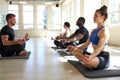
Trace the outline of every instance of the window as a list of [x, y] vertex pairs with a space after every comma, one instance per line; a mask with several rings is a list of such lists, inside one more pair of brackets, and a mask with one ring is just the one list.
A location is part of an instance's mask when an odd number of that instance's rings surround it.
[[109, 13], [108, 22], [109, 25], [120, 24], [120, 1], [118, 0], [107, 0], [109, 1], [108, 4], [109, 8], [107, 9], [109, 9]]
[[4, 26], [6, 22], [5, 17], [5, 15], [1, 13], [0, 14], [0, 29]]
[[60, 30], [61, 28], [61, 8], [59, 7], [52, 6], [52, 29], [55, 30]]
[[47, 21], [47, 10], [46, 6], [44, 6], [40, 5], [42, 6], [38, 5], [37, 8], [37, 28], [40, 29], [46, 29]]
[[65, 6], [63, 13], [63, 20], [61, 21], [70, 21], [70, 11], [69, 13], [70, 9], [70, 6], [66, 5], [68, 6]]
[[84, 15], [86, 22], [85, 23], [85, 27], [89, 29], [92, 29], [96, 27], [96, 25], [93, 21], [94, 14], [96, 10], [100, 8], [101, 4], [101, 0], [85, 0], [84, 5]]
[[[62, 24], [67, 21], [68, 22], [70, 23], [71, 27], [70, 27], [72, 31], [73, 31], [77, 30], [75, 29], [79, 27], [76, 27], [76, 22], [78, 18], [79, 16], [80, 18], [80, 0], [73, 0], [71, 1], [65, 1], [67, 2], [63, 3], [62, 8], [63, 12], [62, 10]], [[73, 26], [75, 27], [72, 27]]]
[[31, 5], [23, 5], [23, 19], [24, 29], [33, 29], [33, 22], [34, 18], [33, 17], [33, 6]]
[[16, 15], [16, 25], [12, 27], [16, 30], [20, 29], [19, 28], [19, 9], [18, 5], [8, 5], [8, 13], [12, 13]]
[[76, 0], [77, 2], [77, 10], [76, 8], [77, 12], [76, 14], [78, 19], [79, 16], [80, 18], [80, 0]]

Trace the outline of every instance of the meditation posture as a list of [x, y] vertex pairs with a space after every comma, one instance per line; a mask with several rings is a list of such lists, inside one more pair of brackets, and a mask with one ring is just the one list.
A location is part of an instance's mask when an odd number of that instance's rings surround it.
[[[84, 26], [85, 21], [84, 17], [81, 17], [77, 20], [76, 25], [80, 28], [78, 29], [71, 35], [67, 38], [63, 39], [63, 44], [64, 48], [67, 48], [67, 46], [72, 45], [72, 46], [76, 46], [82, 44], [86, 42], [89, 36], [89, 32], [88, 31]], [[78, 41], [80, 42], [77, 42]]]
[[[88, 40], [82, 45], [78, 47], [70, 46], [68, 46], [68, 50], [72, 51], [73, 55], [81, 61], [82, 61], [84, 66], [89, 69], [100, 69], [107, 68], [109, 65], [109, 52], [107, 52], [107, 44], [109, 37], [109, 33], [108, 29], [104, 26], [104, 23], [108, 16], [107, 12], [107, 8], [105, 5], [103, 6], [99, 9], [97, 9], [94, 15], [94, 24], [95, 22], [97, 24], [97, 28], [92, 31], [90, 36]], [[91, 42], [94, 50], [93, 53], [89, 53], [89, 52], [82, 50], [87, 47]]]
[[22, 56], [26, 56], [27, 54], [26, 50], [25, 49], [25, 44], [28, 39], [28, 35], [27, 33], [23, 39], [15, 39], [15, 35], [14, 31], [12, 27], [15, 25], [16, 21], [15, 17], [17, 17], [13, 14], [7, 14], [6, 17], [7, 25], [2, 28], [0, 34], [0, 52], [2, 57], [7, 57], [15, 55]]
[[53, 37], [50, 39], [54, 40], [54, 43], [57, 47], [64, 48], [64, 46], [62, 42], [63, 39], [67, 38], [71, 35], [70, 24], [69, 22], [65, 22], [63, 27], [64, 27], [65, 30], [62, 34], [61, 32], [59, 36], [56, 36], [55, 40]]

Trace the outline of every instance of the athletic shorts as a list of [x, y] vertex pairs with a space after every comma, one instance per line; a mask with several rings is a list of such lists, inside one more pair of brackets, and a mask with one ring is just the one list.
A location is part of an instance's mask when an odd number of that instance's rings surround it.
[[[105, 51], [101, 51], [99, 55], [97, 55], [97, 56], [99, 60], [99, 65], [95, 68], [91, 68], [94, 70], [102, 69], [107, 68], [109, 67], [110, 57], [109, 56], [109, 52]], [[83, 54], [86, 54], [90, 55], [91, 53], [84, 51]]]

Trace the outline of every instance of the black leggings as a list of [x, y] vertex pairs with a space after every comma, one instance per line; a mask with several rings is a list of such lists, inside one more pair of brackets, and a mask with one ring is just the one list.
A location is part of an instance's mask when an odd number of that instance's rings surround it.
[[[109, 52], [103, 51], [102, 50], [98, 56], [97, 56], [99, 60], [99, 65], [95, 68], [91, 68], [94, 70], [103, 69], [109, 67], [110, 60], [109, 59]], [[91, 53], [84, 51], [83, 54], [87, 54], [90, 55]]]
[[1, 51], [1, 56], [3, 57], [7, 57], [15, 55], [19, 55], [19, 53], [25, 49], [25, 44], [23, 45], [16, 45], [4, 47]]
[[76, 46], [77, 44], [78, 43], [72, 42], [63, 44], [62, 42], [55, 40], [54, 43], [57, 47], [63, 48], [67, 48], [67, 46], [72, 45], [72, 46]]

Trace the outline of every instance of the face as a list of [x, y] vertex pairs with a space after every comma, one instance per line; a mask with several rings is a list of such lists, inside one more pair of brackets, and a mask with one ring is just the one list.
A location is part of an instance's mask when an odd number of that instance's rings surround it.
[[79, 20], [76, 22], [76, 25], [80, 27], [81, 26], [83, 26], [83, 22]]
[[98, 12], [95, 12], [94, 17], [94, 23], [99, 23], [104, 22], [104, 16], [100, 16], [102, 15]]
[[14, 26], [16, 22], [16, 18], [14, 17], [12, 17], [9, 21], [9, 23], [13, 26]]
[[64, 29], [68, 28], [66, 27], [68, 26], [64, 25]]

